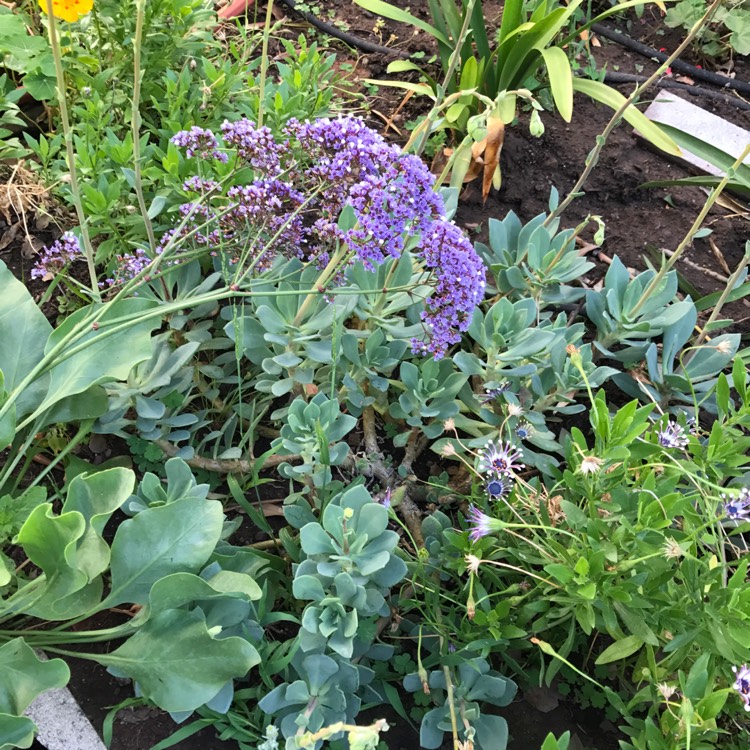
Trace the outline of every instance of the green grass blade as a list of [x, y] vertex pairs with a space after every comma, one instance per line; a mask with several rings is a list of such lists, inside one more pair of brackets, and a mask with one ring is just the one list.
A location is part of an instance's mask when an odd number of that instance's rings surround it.
[[[716, 147], [671, 125], [661, 124], [660, 127], [681, 147], [716, 167], [726, 174], [734, 164], [737, 158]], [[742, 164], [735, 171], [735, 181], [745, 186], [750, 191], [750, 166]]]
[[506, 37], [516, 29], [523, 21], [523, 0], [506, 0], [503, 8], [501, 24], [498, 43], [502, 44]]
[[[700, 176], [663, 180], [649, 181], [638, 186], [642, 188], [653, 188], [683, 186], [692, 186], [714, 188], [720, 183], [722, 178], [713, 176]], [[750, 199], [750, 186], [736, 180], [729, 180], [725, 189], [739, 195], [746, 199]]]
[[355, 4], [358, 5], [368, 11], [375, 13], [391, 20], [411, 25], [428, 33], [444, 45], [450, 46], [450, 43], [446, 36], [440, 32], [437, 28], [402, 9], [381, 0], [354, 0]]

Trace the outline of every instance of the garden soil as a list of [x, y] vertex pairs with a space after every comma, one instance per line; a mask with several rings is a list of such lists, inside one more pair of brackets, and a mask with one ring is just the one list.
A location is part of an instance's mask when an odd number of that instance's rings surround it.
[[[689, 173], [645, 146], [625, 123], [620, 125], [608, 142], [582, 197], [573, 202], [564, 217], [564, 226], [574, 226], [590, 215], [600, 215], [606, 223], [605, 256], [591, 253], [597, 267], [587, 275], [587, 282], [594, 285], [603, 275], [612, 256], [617, 255], [632, 269], [643, 270], [649, 252], [675, 249], [705, 202], [705, 193], [698, 188], [642, 189], [642, 182], [682, 177]], [[512, 209], [525, 221], [546, 210], [552, 186], [565, 196], [584, 167], [586, 157], [612, 114], [608, 109], [578, 95], [570, 125], [550, 113], [542, 114], [546, 131], [540, 139], [530, 136], [523, 114], [518, 124], [507, 129], [502, 155], [503, 185], [483, 203], [478, 185], [470, 184], [464, 190], [456, 220], [478, 240], [486, 240], [488, 219], [503, 217]], [[570, 747], [609, 750], [618, 746], [613, 726], [600, 715], [580, 711], [552, 691], [540, 697], [538, 692], [529, 693], [501, 712], [509, 720], [512, 750], [537, 750], [549, 730], [558, 735], [569, 729], [577, 738]], [[748, 236], [748, 217], [717, 206], [707, 217], [716, 249], [712, 250], [707, 237], [697, 241], [676, 267], [688, 283], [702, 295], [724, 287], [714, 273], [727, 276], [723, 263], [731, 272], [741, 259]], [[351, 0], [319, 0], [314, 4], [327, 20], [344, 24], [350, 33], [403, 50], [432, 52], [431, 39], [421, 31], [415, 35], [408, 26], [388, 22], [374, 33], [376, 17], [359, 9]], [[132, 695], [132, 687], [110, 676], [99, 665], [73, 659], [71, 689], [96, 727], [100, 728], [109, 708]], [[148, 750], [175, 730], [175, 726], [167, 715], [152, 709], [137, 708], [120, 711], [115, 722], [112, 750]], [[406, 123], [425, 112], [430, 102], [413, 100], [402, 106], [403, 92], [381, 86], [370, 98], [369, 122], [383, 133], [387, 119], [399, 130], [386, 130], [386, 136], [401, 143], [406, 139]], [[649, 75], [656, 64], [601, 39], [601, 47], [592, 48], [599, 68]], [[641, 19], [634, 18], [626, 25], [629, 34], [653, 47], [673, 50], [680, 40], [679, 33], [664, 33], [658, 11], [646, 10]], [[357, 56], [327, 38], [318, 36], [319, 43], [336, 50], [340, 61], [353, 64], [356, 78], [385, 78], [388, 58], [381, 55]], [[0, 257], [19, 279], [26, 280], [37, 299], [46, 290], [45, 282], [28, 282], [34, 254], [17, 240], [0, 251]], [[174, 746], [183, 750], [229, 750], [237, 744], [215, 740], [212, 730], [206, 730]], [[750, 114], [726, 104], [694, 98], [690, 100], [744, 128], [750, 128]], [[391, 750], [417, 747], [417, 734], [400, 720], [384, 738]], [[750, 311], [745, 303], [737, 303], [728, 311], [737, 322], [735, 329], [748, 336]], [[740, 58], [734, 72], [739, 79], [750, 81], [750, 63]], [[484, 1], [490, 26], [496, 24], [501, 5]], [[427, 19], [426, 0], [413, 0], [408, 4], [414, 14]], [[47, 243], [60, 233], [52, 227], [39, 232], [40, 242]], [[10, 226], [0, 212], [0, 236]], [[297, 23], [288, 29], [293, 38], [303, 30]]]

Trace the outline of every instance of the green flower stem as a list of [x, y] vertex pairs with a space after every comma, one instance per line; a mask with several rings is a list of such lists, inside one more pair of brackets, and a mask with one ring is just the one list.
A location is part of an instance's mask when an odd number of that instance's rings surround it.
[[[18, 637], [21, 631], [25, 640], [34, 647], [47, 649], [57, 644], [71, 643], [93, 643], [125, 638], [133, 634], [135, 630], [129, 622], [122, 625], [111, 628], [92, 631], [64, 631], [60, 628], [53, 630], [0, 630], [0, 641], [8, 641]], [[64, 627], [72, 626], [76, 621], [65, 622]]]
[[[100, 325], [98, 332], [100, 336], [107, 336], [131, 328], [133, 323], [160, 317], [209, 302], [217, 302], [235, 297], [250, 298], [256, 296], [287, 296], [307, 294], [309, 298], [319, 294], [317, 289], [301, 292], [294, 290], [282, 290], [272, 293], [257, 291], [236, 291], [230, 288], [225, 288], [193, 297], [189, 297], [158, 306], [150, 310], [123, 316], [99, 324], [101, 317], [107, 309], [107, 304], [98, 306], [52, 349], [43, 358], [13, 390], [0, 408], [0, 419], [5, 416], [18, 397], [31, 383], [56, 365], [87, 347], [90, 342], [82, 342], [68, 351], [64, 349], [91, 331], [94, 324]], [[340, 289], [330, 294], [343, 295], [376, 294], [382, 290]], [[40, 415], [35, 413], [31, 415], [16, 428], [20, 429], [27, 425]], [[405, 285], [391, 291], [406, 291], [413, 287]], [[59, 357], [64, 351], [65, 357]]]
[[[76, 448], [89, 433], [95, 420], [82, 420], [76, 433], [71, 439], [67, 441], [65, 446], [54, 458], [32, 481], [29, 486], [32, 487], [38, 485], [45, 476], [53, 469], [72, 451]], [[18, 474], [15, 482], [11, 490], [11, 494], [15, 494], [22, 479], [25, 475], [33, 459], [33, 454], [26, 459], [23, 467]], [[8, 472], [4, 470], [0, 482], [1, 487], [7, 479]], [[17, 452], [18, 457], [26, 454], [27, 450], [25, 449]], [[17, 460], [15, 456], [12, 462], [11, 472], [17, 463]], [[33, 441], [35, 431], [32, 430], [31, 440]]]
[[273, 0], [268, 0], [267, 9], [263, 33], [261, 56], [261, 65], [259, 81], [259, 91], [257, 125], [258, 129], [263, 126], [263, 112], [265, 89], [268, 67], [268, 50], [272, 16], [274, 4]]
[[347, 245], [341, 245], [319, 276], [315, 283], [315, 289], [307, 294], [294, 319], [293, 325], [298, 326], [304, 318], [310, 307], [316, 298], [325, 291], [325, 287], [335, 275], [341, 265], [347, 257], [350, 251]]
[[140, 105], [142, 42], [145, 8], [145, 0], [136, 0], [136, 25], [133, 43], [134, 51], [134, 77], [132, 105], [132, 127], [134, 174], [134, 186], [140, 210], [145, 226], [152, 255], [156, 253], [156, 242], [152, 223], [145, 202], [142, 183], [140, 143], [140, 128], [141, 120], [139, 107]]
[[742, 273], [750, 262], [750, 241], [747, 241], [745, 247], [745, 254], [727, 283], [709, 318], [706, 322], [699, 336], [694, 345], [695, 349], [698, 349], [706, 338], [710, 329], [711, 325], [717, 318], [730, 293], [736, 285]]
[[66, 97], [66, 87], [56, 20], [54, 14], [52, 0], [45, 0], [46, 10], [48, 19], [50, 43], [54, 59], [59, 107], [64, 136], [70, 179], [70, 187], [74, 205], [79, 223], [85, 256], [89, 273], [92, 295], [96, 301], [101, 301], [94, 259], [94, 253], [87, 227], [78, 181], [73, 143], [73, 132], [70, 125]]
[[645, 82], [638, 86], [616, 111], [601, 134], [597, 137], [596, 144], [586, 159], [586, 165], [577, 182], [557, 208], [548, 216], [543, 225], [548, 226], [555, 220], [560, 217], [574, 199], [582, 194], [582, 189], [596, 165], [603, 149], [608, 139], [615, 128], [620, 122], [627, 109], [636, 102], [645, 91], [662, 76], [668, 67], [683, 53], [700, 31], [709, 21], [716, 10], [721, 4], [722, 0], [713, 0], [703, 17], [694, 25], [684, 40]]
[[641, 297], [631, 311], [631, 318], [635, 319], [642, 306], [646, 303], [658, 288], [665, 276], [674, 266], [683, 253], [692, 242], [695, 235], [700, 228], [707, 215], [735, 173], [736, 169], [741, 166], [750, 153], [750, 143], [749, 143], [719, 183], [714, 188], [686, 235], [666, 262], [662, 266], [644, 291]]

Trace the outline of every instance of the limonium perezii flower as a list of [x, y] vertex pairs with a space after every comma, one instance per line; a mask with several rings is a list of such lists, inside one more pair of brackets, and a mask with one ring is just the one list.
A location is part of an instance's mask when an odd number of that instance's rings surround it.
[[480, 472], [497, 476], [506, 475], [524, 468], [524, 464], [519, 461], [522, 456], [521, 452], [509, 442], [504, 443], [500, 442], [496, 444], [491, 441], [484, 449], [480, 455], [479, 466]]
[[724, 514], [729, 519], [739, 521], [746, 521], [750, 520], [750, 487], [743, 487], [740, 492], [739, 496], [735, 497], [726, 494], [722, 494], [722, 499], [724, 502]]
[[658, 441], [661, 446], [667, 448], [678, 448], [682, 449], [686, 447], [688, 443], [688, 438], [683, 427], [676, 422], [670, 420], [665, 427], [659, 430], [657, 434]]
[[734, 687], [738, 692], [744, 703], [744, 707], [745, 711], [750, 711], [750, 671], [744, 663], [739, 669], [736, 667], [731, 667], [736, 676]]
[[189, 130], [180, 131], [171, 138], [171, 142], [177, 146], [185, 149], [187, 158], [215, 159], [225, 163], [228, 161], [228, 155], [219, 150], [219, 144], [217, 138], [211, 130], [201, 128], [197, 126], [194, 126]]
[[[93, 4], [93, 0], [53, 0], [51, 1], [53, 15], [58, 19], [70, 22], [75, 22], [82, 16], [86, 15], [92, 10]], [[39, 4], [43, 12], [47, 15], [48, 9], [47, 0], [39, 0]]]
[[493, 532], [502, 530], [502, 523], [484, 513], [475, 506], [471, 504], [467, 517], [470, 527], [469, 537], [472, 542], [476, 542], [483, 537]]
[[[426, 282], [434, 289], [424, 302], [425, 339], [412, 340], [412, 351], [442, 357], [451, 345], [457, 343], [470, 324], [474, 309], [484, 297], [486, 269], [467, 236], [447, 218], [443, 198], [433, 189], [435, 178], [419, 157], [403, 153], [356, 117], [346, 117], [302, 123], [292, 118], [283, 129], [284, 142], [275, 140], [271, 131], [246, 119], [222, 124], [223, 147], [214, 132], [195, 127], [175, 134], [171, 141], [185, 150], [186, 156], [199, 158], [208, 163], [227, 160], [226, 148], [235, 151], [237, 164], [251, 169], [255, 180], [216, 198], [228, 200], [210, 218], [188, 203], [192, 220], [162, 236], [160, 251], [171, 241], [184, 237], [217, 253], [215, 248], [247, 243], [248, 232], [253, 236], [253, 253], [246, 258], [260, 274], [278, 257], [295, 257], [325, 267], [342, 246], [350, 251], [350, 262], [360, 261], [367, 269], [403, 254], [407, 239], [415, 238], [410, 251], [421, 260]], [[340, 215], [347, 205], [353, 212], [353, 221], [339, 225]], [[328, 287], [342, 282], [344, 274], [340, 272], [326, 282]], [[190, 191], [203, 192], [204, 182], [189, 183]], [[304, 202], [304, 222], [299, 214]]]
[[31, 273], [31, 279], [50, 277], [62, 271], [70, 262], [78, 257], [82, 257], [82, 252], [78, 239], [71, 232], [66, 232], [50, 246], [43, 249]]

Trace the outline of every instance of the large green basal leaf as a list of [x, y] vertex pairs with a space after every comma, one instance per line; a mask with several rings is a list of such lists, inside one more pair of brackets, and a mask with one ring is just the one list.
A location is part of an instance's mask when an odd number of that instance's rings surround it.
[[[80, 393], [95, 385], [115, 380], [125, 380], [135, 365], [150, 358], [152, 353], [151, 332], [161, 325], [161, 318], [154, 316], [138, 320], [137, 316], [151, 309], [156, 303], [147, 299], [129, 298], [102, 305], [92, 305], [77, 311], [70, 316], [50, 335], [45, 348], [45, 354], [49, 354], [69, 336], [76, 327], [91, 316], [93, 310], [103, 310], [95, 330], [93, 326], [73, 342], [63, 347], [50, 370], [50, 381], [46, 398], [37, 411], [42, 412], [64, 398]], [[129, 316], [136, 316], [129, 324], [116, 332], [109, 333], [120, 327], [112, 321]]]
[[49, 689], [62, 687], [68, 682], [70, 674], [67, 665], [60, 658], [41, 662], [22, 638], [16, 638], [0, 647], [0, 750], [6, 750], [13, 747], [30, 748], [36, 727], [30, 719], [21, 716], [37, 695]]
[[69, 512], [56, 516], [50, 503], [45, 503], [34, 508], [19, 532], [17, 540], [30, 560], [44, 573], [24, 586], [0, 606], [0, 610], [22, 612], [36, 616], [57, 619], [49, 609], [59, 600], [81, 590], [90, 583], [85, 573], [77, 567], [77, 542], [85, 534], [86, 522], [79, 512]]
[[[0, 261], [0, 352], [0, 368], [4, 375], [4, 389], [10, 393], [41, 360], [44, 353], [44, 347], [53, 329], [32, 298], [24, 284], [17, 280], [2, 261]], [[14, 400], [17, 416], [21, 417], [33, 410], [43, 397], [46, 390], [46, 382], [42, 380], [35, 382]]]
[[133, 492], [136, 477], [133, 472], [124, 468], [113, 468], [91, 474], [77, 476], [71, 481], [63, 508], [63, 513], [77, 511], [83, 516], [86, 525], [84, 533], [77, 546], [77, 566], [91, 580], [105, 571], [109, 565], [110, 553], [109, 545], [103, 539], [102, 532], [111, 515], [118, 509]]
[[167, 610], [149, 619], [143, 627], [117, 650], [98, 658], [98, 662], [115, 668], [118, 674], [124, 674], [138, 682], [142, 693], [163, 709], [170, 712], [191, 711], [211, 700], [229, 680], [243, 676], [260, 661], [260, 656], [254, 647], [244, 639], [234, 636], [222, 639], [212, 638], [201, 611]]
[[111, 592], [103, 605], [110, 607], [125, 603], [146, 604], [152, 585], [161, 578], [177, 572], [196, 573], [208, 560], [220, 538], [223, 522], [223, 510], [220, 502], [195, 498], [186, 498], [160, 507], [148, 508], [119, 526], [111, 547]]
[[0, 743], [0, 750], [5, 750], [16, 747], [23, 748], [29, 748], [33, 742], [36, 727], [32, 720], [24, 716], [13, 716], [6, 714], [0, 714]]

